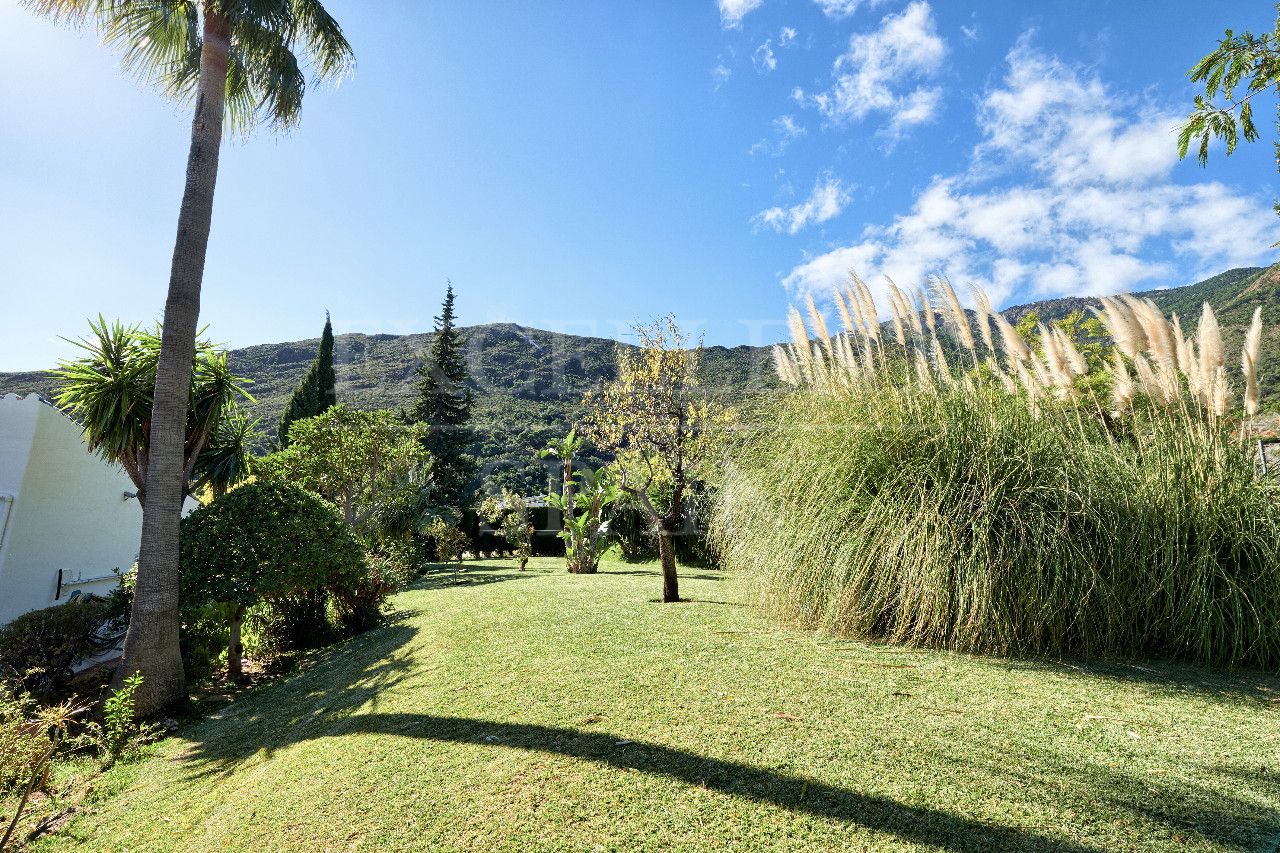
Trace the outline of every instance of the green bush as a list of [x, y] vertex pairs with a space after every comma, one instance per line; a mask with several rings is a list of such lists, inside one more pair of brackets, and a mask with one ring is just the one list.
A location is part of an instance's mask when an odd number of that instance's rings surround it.
[[[265, 601], [287, 608], [286, 602], [302, 602], [300, 609], [315, 621], [323, 620], [325, 594], [344, 595], [369, 581], [363, 548], [334, 506], [318, 495], [282, 481], [267, 478], [238, 488], [183, 518], [180, 551], [183, 602], [187, 611], [214, 603], [225, 610], [230, 635], [236, 634], [248, 609]], [[239, 654], [229, 656], [229, 673], [237, 675]]]
[[144, 680], [142, 674], [136, 672], [126, 678], [120, 688], [111, 692], [102, 704], [102, 721], [91, 721], [86, 724], [83, 732], [72, 740], [75, 746], [91, 748], [97, 752], [102, 768], [106, 769], [119, 762], [127, 761], [136, 757], [143, 746], [161, 737], [162, 727], [158, 724], [141, 724], [137, 718], [135, 707], [135, 693]]
[[229, 638], [227, 611], [225, 606], [212, 601], [200, 600], [193, 602], [183, 602], [181, 610], [180, 651], [186, 677], [194, 682], [204, 681], [213, 675], [224, 658]]
[[246, 613], [244, 642], [246, 651], [253, 658], [271, 658], [287, 652], [318, 648], [336, 641], [342, 636], [341, 628], [331, 610], [329, 593], [324, 590], [314, 590], [309, 592], [263, 601], [251, 607]]
[[31, 724], [37, 713], [38, 706], [35, 700], [15, 683], [7, 679], [0, 678], [0, 795], [6, 794], [19, 785], [25, 785], [52, 745], [49, 731], [44, 727]]
[[57, 697], [65, 690], [72, 677], [72, 666], [78, 661], [104, 651], [113, 643], [99, 635], [111, 616], [107, 602], [95, 597], [80, 597], [65, 603], [23, 614], [0, 630], [0, 668], [6, 668], [17, 674], [24, 689], [45, 699]]

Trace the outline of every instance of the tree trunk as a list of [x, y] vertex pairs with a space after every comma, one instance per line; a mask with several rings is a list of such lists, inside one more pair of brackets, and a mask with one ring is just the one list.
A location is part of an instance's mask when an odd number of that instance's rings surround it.
[[243, 650], [241, 639], [241, 629], [245, 608], [240, 604], [231, 605], [228, 623], [229, 631], [227, 675], [230, 680], [237, 681], [241, 680], [243, 676], [242, 664]]
[[182, 205], [180, 210], [164, 315], [151, 424], [142, 533], [134, 605], [126, 637], [122, 665], [116, 669], [114, 684], [119, 685], [125, 677], [139, 671], [144, 679], [136, 694], [136, 709], [140, 716], [151, 716], [187, 699], [179, 645], [178, 536], [184, 492], [184, 447], [203, 271], [210, 229], [222, 129], [230, 37], [226, 20], [205, 12], [197, 94]]
[[667, 603], [680, 601], [678, 587], [677, 568], [670, 525], [663, 521], [658, 521], [657, 526], [658, 547], [663, 579], [663, 602]]

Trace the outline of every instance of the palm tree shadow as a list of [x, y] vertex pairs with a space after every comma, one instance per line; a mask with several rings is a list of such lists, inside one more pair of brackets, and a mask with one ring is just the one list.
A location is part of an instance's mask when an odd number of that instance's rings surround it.
[[[233, 772], [240, 764], [295, 743], [365, 733], [567, 756], [622, 770], [637, 771], [742, 799], [892, 835], [910, 843], [954, 851], [1043, 851], [1047, 853], [1096, 853], [1103, 849], [1065, 838], [1052, 838], [1029, 829], [991, 824], [973, 817], [828, 784], [818, 779], [707, 756], [660, 744], [629, 740], [623, 735], [533, 724], [379, 710], [379, 694], [409, 681], [432, 663], [404, 648], [417, 631], [401, 622], [372, 631], [338, 647], [309, 670], [240, 699], [218, 716], [183, 732], [193, 745], [178, 757], [191, 777], [219, 777]], [[1242, 798], [1166, 787], [1118, 772], [1100, 779], [1095, 768], [1065, 766], [1053, 769], [1054, 778], [1110, 801], [1115, 808], [1228, 848], [1252, 849], [1256, 840], [1274, 835], [1280, 825], [1280, 810], [1249, 807]], [[986, 769], [992, 774], [1051, 789], [1038, 770], [1003, 765]]]
[[176, 759], [186, 765], [191, 777], [222, 777], [243, 763], [297, 742], [364, 733], [563, 755], [612, 767], [651, 774], [735, 797], [892, 834], [911, 842], [954, 851], [1044, 851], [1048, 853], [1097, 853], [1099, 849], [1017, 828], [994, 825], [969, 817], [834, 786], [818, 780], [702, 755], [663, 745], [629, 740], [615, 734], [549, 726], [413, 713], [382, 713], [377, 710], [378, 694], [411, 678], [416, 661], [402, 649], [415, 632], [402, 625], [392, 625], [355, 639], [345, 653], [336, 654], [313, 669], [240, 700], [220, 715], [184, 733], [194, 744]]

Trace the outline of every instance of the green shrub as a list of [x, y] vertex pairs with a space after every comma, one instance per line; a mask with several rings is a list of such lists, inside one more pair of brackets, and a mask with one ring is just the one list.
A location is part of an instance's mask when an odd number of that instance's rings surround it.
[[125, 679], [121, 687], [110, 694], [102, 706], [102, 722], [92, 721], [86, 724], [85, 731], [75, 739], [76, 746], [89, 746], [97, 752], [103, 769], [109, 768], [117, 762], [130, 760], [137, 755], [141, 747], [159, 737], [162, 728], [157, 724], [140, 724], [136, 716], [134, 694], [143, 681], [142, 673], [134, 673]]
[[108, 605], [102, 598], [80, 597], [65, 603], [23, 614], [0, 630], [0, 668], [6, 668], [17, 674], [25, 690], [47, 699], [59, 696], [71, 680], [73, 663], [109, 649], [113, 641], [101, 638], [100, 633], [111, 616]]
[[183, 602], [181, 610], [180, 651], [186, 677], [193, 682], [200, 682], [210, 678], [224, 661], [229, 639], [227, 608], [219, 603], [205, 600]]
[[320, 589], [311, 593], [259, 602], [246, 610], [244, 621], [243, 644], [247, 655], [256, 659], [269, 659], [290, 652], [322, 647], [337, 640], [340, 635], [337, 625], [331, 620], [328, 611], [328, 595]]
[[465, 533], [442, 518], [434, 518], [424, 529], [423, 534], [434, 543], [434, 547], [437, 558], [441, 563], [456, 562], [461, 563], [466, 549], [470, 543]]
[[[225, 608], [229, 635], [234, 643], [247, 610], [260, 602], [303, 602], [314, 607], [316, 601], [323, 602], [325, 590], [342, 595], [368, 580], [363, 548], [334, 506], [319, 496], [289, 483], [267, 479], [242, 486], [183, 518], [180, 551], [183, 602], [188, 609], [212, 603]], [[228, 672], [238, 676], [240, 649], [232, 649], [228, 656]]]
[[1238, 422], [1224, 413], [1220, 348], [1202, 339], [1195, 348], [1202, 358], [1172, 354], [1171, 346], [1192, 349], [1181, 337], [1160, 355], [1145, 349], [1177, 329], [1148, 314], [1114, 362], [1138, 364], [1138, 384], [1116, 372], [1115, 409], [1107, 412], [1075, 380], [1092, 379], [1072, 357], [1052, 365], [1053, 352], [1023, 354], [1021, 389], [998, 365], [962, 355], [974, 368], [959, 376], [935, 343], [909, 372], [902, 351], [872, 337], [799, 344], [780, 355], [780, 372], [801, 388], [783, 397], [737, 447], [721, 488], [713, 525], [726, 567], [754, 577], [765, 604], [801, 625], [965, 652], [1166, 656], [1216, 663], [1276, 666], [1280, 654], [1280, 482], [1259, 474]]
[[49, 732], [46, 728], [32, 724], [38, 707], [34, 698], [8, 679], [0, 679], [0, 795], [6, 794], [19, 785], [25, 785], [52, 745]]

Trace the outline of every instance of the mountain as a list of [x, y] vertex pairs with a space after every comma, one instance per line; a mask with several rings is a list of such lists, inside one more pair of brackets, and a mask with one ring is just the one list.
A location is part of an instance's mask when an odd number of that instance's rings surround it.
[[[468, 370], [475, 395], [473, 424], [477, 436], [472, 449], [480, 461], [482, 480], [536, 494], [546, 489], [548, 478], [546, 463], [534, 454], [552, 438], [565, 435], [581, 412], [581, 401], [586, 391], [615, 376], [615, 340], [560, 334], [507, 323], [464, 327]], [[334, 351], [338, 400], [357, 408], [409, 409], [414, 399], [417, 367], [428, 350], [432, 334], [372, 335], [353, 333], [336, 336]], [[229, 351], [229, 365], [238, 374], [254, 380], [249, 390], [256, 400], [248, 408], [262, 419], [262, 432], [271, 435], [289, 397], [314, 359], [319, 339], [260, 345]], [[768, 347], [711, 347], [704, 350], [702, 379], [715, 397], [739, 402], [752, 393], [777, 386]], [[46, 372], [0, 374], [0, 394], [36, 392], [52, 398], [55, 384]], [[583, 462], [594, 467], [605, 460], [588, 453]]]
[[[474, 448], [485, 480], [534, 494], [546, 488], [547, 466], [533, 454], [551, 438], [563, 435], [580, 414], [583, 393], [615, 375], [615, 340], [560, 334], [506, 323], [465, 327], [469, 373], [475, 392], [474, 425], [477, 433]], [[1229, 352], [1237, 352], [1255, 307], [1263, 307], [1264, 333], [1261, 379], [1264, 400], [1280, 401], [1280, 265], [1269, 268], [1237, 268], [1191, 285], [1136, 294], [1153, 299], [1165, 312], [1178, 312], [1187, 331], [1195, 328], [1204, 301], [1217, 311]], [[343, 334], [334, 340], [338, 400], [359, 408], [409, 408], [414, 395], [415, 370], [429, 346], [431, 334], [404, 335]], [[259, 345], [229, 352], [231, 368], [254, 381], [252, 411], [263, 419], [264, 432], [272, 433], [283, 407], [315, 356], [319, 339]], [[707, 347], [703, 361], [703, 378], [713, 395], [730, 402], [748, 403], [753, 396], [776, 386], [769, 347]], [[1089, 298], [1052, 299], [1013, 307], [1003, 312], [1014, 322], [1032, 309], [1048, 322], [1097, 304]], [[0, 394], [37, 392], [52, 397], [54, 382], [46, 372], [0, 374]], [[587, 457], [587, 464], [599, 464], [599, 457]]]
[[[1186, 333], [1191, 334], [1197, 329], [1203, 305], [1207, 303], [1213, 308], [1221, 326], [1229, 374], [1238, 379], [1240, 349], [1255, 308], [1262, 308], [1263, 330], [1259, 375], [1263, 403], [1280, 403], [1280, 264], [1267, 268], [1239, 268], [1230, 270], [1188, 286], [1142, 292], [1134, 295], [1151, 299], [1166, 315], [1177, 314]], [[1066, 298], [1043, 301], [1009, 308], [1003, 312], [1013, 323], [1033, 309], [1045, 321], [1056, 321], [1075, 311], [1086, 311], [1097, 304], [1097, 300], [1084, 298]]]

